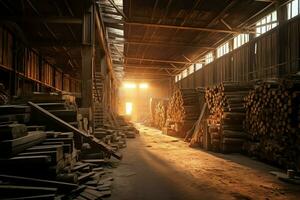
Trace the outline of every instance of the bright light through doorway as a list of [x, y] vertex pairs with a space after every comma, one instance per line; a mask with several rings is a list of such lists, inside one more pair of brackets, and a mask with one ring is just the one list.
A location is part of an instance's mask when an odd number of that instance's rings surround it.
[[127, 89], [132, 89], [136, 88], [136, 84], [132, 83], [125, 83], [124, 82], [123, 87]]
[[126, 102], [125, 106], [126, 114], [127, 115], [132, 115], [133, 107], [133, 106], [132, 102]]
[[140, 83], [139, 86], [140, 89], [146, 89], [150, 86], [146, 83]]

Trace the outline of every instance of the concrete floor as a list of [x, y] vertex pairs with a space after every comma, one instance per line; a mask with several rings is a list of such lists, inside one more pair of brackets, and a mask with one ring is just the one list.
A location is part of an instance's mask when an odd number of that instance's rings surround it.
[[269, 174], [269, 171], [279, 170], [241, 155], [225, 155], [201, 151], [203, 150], [189, 148], [186, 143], [178, 139], [161, 134], [158, 130], [142, 126], [143, 125], [137, 125], [140, 130], [140, 136], [134, 139], [129, 139], [127, 144], [128, 146], [123, 152], [124, 157], [117, 168], [112, 171], [115, 179], [113, 185], [112, 196], [107, 200], [195, 200], [226, 199], [300, 199], [300, 187], [280, 182], [273, 176]]

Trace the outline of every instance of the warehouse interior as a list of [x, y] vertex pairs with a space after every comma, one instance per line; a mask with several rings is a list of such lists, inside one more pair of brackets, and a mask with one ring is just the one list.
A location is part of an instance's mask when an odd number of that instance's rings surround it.
[[239, 200], [262, 199], [299, 199], [300, 191], [300, 0], [163, 0], [43, 0], [0, 0], [0, 199], [13, 200], [21, 199], [132, 200], [167, 200], [234, 199]]

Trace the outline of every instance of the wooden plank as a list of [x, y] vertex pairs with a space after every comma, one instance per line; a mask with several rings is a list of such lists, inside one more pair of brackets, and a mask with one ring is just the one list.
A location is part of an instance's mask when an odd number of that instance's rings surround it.
[[36, 146], [26, 149], [25, 153], [26, 152], [45, 152], [54, 151], [56, 152], [58, 157], [60, 158], [63, 157], [63, 145], [40, 145], [42, 146], [38, 145], [40, 146]]
[[9, 156], [14, 155], [23, 151], [28, 148], [40, 143], [45, 140], [46, 136], [43, 132], [36, 131], [34, 132], [28, 132], [30, 133], [26, 136], [22, 137], [12, 140], [7, 140], [0, 142], [0, 157], [5, 157]]
[[58, 154], [58, 152], [56, 151], [38, 151], [36, 152], [27, 152], [18, 154], [18, 156], [38, 156], [43, 155], [50, 156], [51, 158], [51, 163], [54, 164], [52, 163], [57, 163], [61, 160], [63, 159], [63, 155], [62, 154]]
[[40, 195], [26, 196], [25, 196], [13, 198], [7, 198], [4, 200], [54, 200], [55, 198], [55, 194], [48, 194], [44, 195]]
[[86, 160], [81, 160], [82, 162], [87, 163], [99, 164], [103, 164], [108, 163], [108, 161], [104, 159], [84, 159]]
[[89, 163], [85, 163], [74, 167], [72, 170], [73, 171], [78, 171], [86, 167], [90, 167]]
[[8, 124], [6, 125], [0, 125], [0, 141], [7, 140], [12, 140], [17, 138], [26, 136], [27, 135], [26, 130], [26, 126], [23, 124]]
[[44, 155], [40, 156], [20, 156], [7, 159], [0, 159], [0, 168], [8, 168], [14, 166], [18, 166], [29, 165], [29, 164], [42, 166], [43, 165], [47, 166], [51, 161], [51, 157], [49, 156]]
[[54, 181], [49, 180], [32, 178], [16, 176], [12, 176], [8, 175], [0, 174], [0, 180], [10, 182], [14, 184], [25, 184], [28, 186], [38, 186], [53, 187], [58, 189], [58, 191], [70, 191], [76, 189], [78, 186], [75, 184], [68, 183], [64, 182]]
[[8, 185], [0, 185], [0, 189], [1, 199], [9, 198], [20, 197], [20, 194], [26, 196], [30, 196], [33, 194], [37, 195], [50, 194], [54, 194], [58, 191], [57, 190], [56, 188], [46, 187], [34, 187], [30, 186]]
[[85, 132], [79, 130], [67, 123], [62, 120], [54, 115], [50, 113], [46, 110], [40, 107], [34, 103], [32, 102], [28, 102], [28, 103], [32, 108], [33, 109], [45, 117], [46, 117], [50, 120], [54, 120], [53, 121], [67, 129], [67, 130], [72, 132], [77, 135], [86, 139], [90, 144], [95, 146], [97, 147], [108, 154], [109, 154], [118, 159], [121, 159], [122, 157], [121, 155], [115, 152], [114, 151], [110, 146], [102, 142], [98, 139], [85, 133]]
[[84, 174], [79, 177], [78, 178], [78, 182], [83, 182], [87, 180], [96, 174], [94, 173], [96, 172], [92, 172]]

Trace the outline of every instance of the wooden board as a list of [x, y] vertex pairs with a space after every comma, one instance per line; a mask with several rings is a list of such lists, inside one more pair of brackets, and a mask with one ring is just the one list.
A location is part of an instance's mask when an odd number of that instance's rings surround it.
[[8, 181], [14, 184], [18, 184], [17, 185], [21, 184], [25, 184], [28, 186], [38, 186], [53, 187], [58, 189], [58, 191], [71, 191], [77, 188], [78, 186], [75, 184], [67, 183], [63, 182], [55, 181], [40, 179], [24, 177], [17, 176], [13, 176], [0, 174], [0, 180], [4, 181]]
[[21, 152], [28, 148], [40, 143], [45, 140], [46, 136], [43, 132], [36, 131], [34, 132], [29, 132], [29, 134], [23, 137], [18, 138], [13, 140], [7, 140], [0, 142], [0, 157], [8, 157], [12, 155], [16, 155], [16, 154]]

